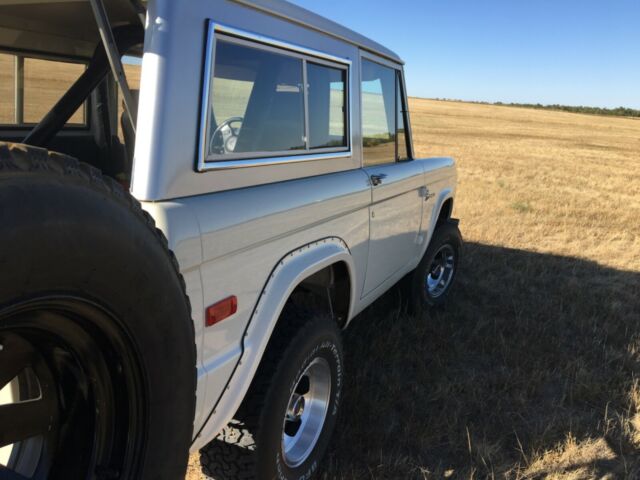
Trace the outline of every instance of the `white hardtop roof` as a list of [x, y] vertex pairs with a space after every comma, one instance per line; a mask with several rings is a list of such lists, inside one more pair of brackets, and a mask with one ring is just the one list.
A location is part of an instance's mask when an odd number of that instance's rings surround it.
[[376, 42], [352, 30], [324, 17], [284, 0], [232, 0], [235, 2], [251, 8], [259, 10], [315, 30], [355, 45], [363, 49], [387, 58], [398, 63], [403, 64], [402, 60], [396, 53]]
[[[71, 54], [75, 56], [87, 58], [91, 56], [99, 40], [98, 34], [88, 0], [0, 0], [0, 48], [5, 48], [55, 54]], [[284, 0], [230, 0], [237, 4], [260, 11], [349, 43], [398, 63], [403, 63], [399, 56], [392, 51], [372, 40], [326, 18]], [[104, 0], [112, 26], [138, 23], [131, 0]]]

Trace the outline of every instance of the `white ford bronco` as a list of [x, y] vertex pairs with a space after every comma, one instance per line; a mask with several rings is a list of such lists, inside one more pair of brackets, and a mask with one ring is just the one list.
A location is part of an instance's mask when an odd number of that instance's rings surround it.
[[451, 217], [457, 173], [450, 158], [417, 159], [414, 155], [402, 63], [396, 54], [357, 33], [281, 0], [0, 0], [0, 479], [176, 479], [184, 477], [189, 453], [199, 451], [204, 472], [215, 478], [308, 479], [317, 472], [335, 425], [345, 381], [340, 333], [356, 315], [401, 279], [406, 283], [411, 307], [417, 313], [444, 302], [454, 281], [461, 245], [457, 224]]

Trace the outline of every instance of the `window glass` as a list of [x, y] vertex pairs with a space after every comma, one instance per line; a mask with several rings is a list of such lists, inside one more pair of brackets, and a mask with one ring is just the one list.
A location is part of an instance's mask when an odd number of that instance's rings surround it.
[[406, 109], [404, 105], [404, 99], [400, 74], [396, 74], [396, 84], [397, 100], [396, 99], [397, 108], [397, 160], [406, 160], [409, 158], [407, 150], [407, 139], [405, 129], [405, 119]]
[[[5, 125], [32, 124], [38, 123], [51, 109], [85, 70], [84, 64], [23, 57], [23, 63], [22, 74], [16, 78], [16, 55], [0, 54], [0, 123]], [[83, 104], [68, 121], [68, 125], [86, 125], [85, 109]], [[16, 82], [21, 76], [23, 83], [23, 100], [20, 105], [15, 105], [16, 99], [15, 94]], [[22, 119], [17, 118], [16, 113], [22, 112]]]
[[301, 59], [264, 50], [217, 39], [216, 43], [214, 73], [210, 98], [207, 151], [209, 156], [220, 156], [240, 153], [283, 152], [305, 149], [304, 120], [303, 63]]
[[392, 162], [395, 158], [395, 135], [396, 113], [395, 70], [367, 60], [362, 61], [362, 118], [363, 154], [365, 166]]
[[[85, 65], [81, 64], [29, 58], [25, 58], [24, 63], [24, 123], [38, 123], [64, 94], [85, 70]], [[68, 124], [80, 125], [85, 124], [85, 112], [83, 106], [69, 119]]]
[[15, 120], [14, 97], [14, 56], [5, 54], [0, 54], [0, 124], [13, 124]]
[[346, 70], [334, 68], [308, 62], [307, 67], [308, 97], [308, 105], [310, 148], [347, 147], [346, 119]]

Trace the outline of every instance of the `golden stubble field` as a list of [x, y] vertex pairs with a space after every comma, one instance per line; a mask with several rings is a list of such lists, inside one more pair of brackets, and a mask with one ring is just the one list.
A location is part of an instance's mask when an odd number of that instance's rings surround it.
[[[348, 377], [341, 418], [321, 472], [324, 479], [388, 478], [545, 479], [640, 478], [640, 124], [638, 120], [453, 102], [410, 99], [410, 111], [418, 156], [454, 156], [459, 168], [459, 187], [455, 208], [466, 245], [455, 293], [446, 309], [420, 319], [406, 315], [400, 289], [392, 290], [355, 320], [344, 336]], [[194, 454], [187, 479], [202, 479]]]

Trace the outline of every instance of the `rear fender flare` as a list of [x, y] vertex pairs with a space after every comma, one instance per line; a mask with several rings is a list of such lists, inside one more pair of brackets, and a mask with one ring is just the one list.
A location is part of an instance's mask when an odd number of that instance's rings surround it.
[[[273, 331], [284, 307], [292, 292], [304, 279], [330, 265], [341, 262], [345, 262], [350, 277], [351, 285], [355, 285], [355, 266], [349, 248], [342, 239], [335, 237], [328, 237], [303, 246], [285, 255], [275, 266], [265, 284], [249, 321], [242, 340], [242, 353], [234, 371], [223, 393], [214, 407], [208, 419], [194, 440], [191, 448], [192, 452], [204, 446], [231, 420], [245, 396], [259, 365]], [[355, 303], [355, 288], [351, 288], [348, 319], [352, 316]]]

